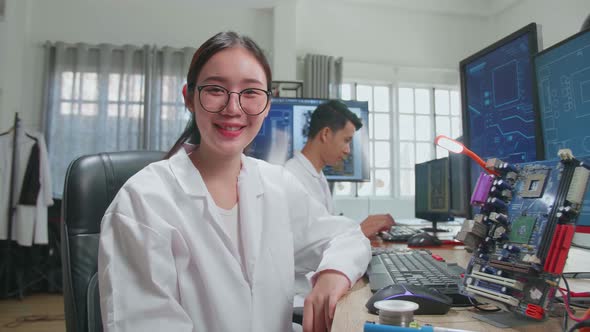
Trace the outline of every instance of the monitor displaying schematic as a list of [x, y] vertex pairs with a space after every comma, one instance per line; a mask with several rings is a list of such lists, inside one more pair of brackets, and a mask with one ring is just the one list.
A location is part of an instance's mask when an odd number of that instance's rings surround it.
[[[545, 143], [545, 155], [549, 158], [556, 158], [559, 150], [565, 148], [570, 149], [575, 157], [590, 156], [590, 30], [584, 30], [545, 50], [534, 57], [534, 64], [540, 109], [543, 135]], [[574, 242], [590, 247], [590, 198], [584, 201], [584, 207], [578, 219], [577, 236]]]
[[[307, 141], [311, 116], [316, 107], [328, 100], [322, 99], [296, 98], [273, 98], [270, 110], [258, 134], [247, 149], [246, 154], [255, 158], [262, 159], [274, 164], [282, 165], [293, 156], [293, 151], [300, 151]], [[340, 165], [332, 167], [328, 166], [323, 170], [327, 179], [331, 181], [368, 181], [370, 177], [369, 167], [368, 102], [358, 101], [341, 101], [362, 120], [363, 127], [356, 132], [351, 143], [351, 152], [347, 159]]]
[[559, 149], [566, 148], [571, 149], [575, 156], [590, 155], [590, 30], [585, 30], [541, 52], [534, 58], [534, 62], [543, 134], [545, 142], [545, 155], [549, 158], [556, 158]]
[[[533, 80], [533, 55], [537, 53], [539, 46], [536, 23], [530, 24], [460, 62], [460, 68], [462, 95], [462, 107], [464, 142], [467, 147], [485, 160], [489, 158], [498, 158], [510, 163], [520, 163], [544, 159], [543, 144], [539, 120], [536, 92]], [[475, 162], [470, 162], [471, 184], [475, 183], [480, 170]]]

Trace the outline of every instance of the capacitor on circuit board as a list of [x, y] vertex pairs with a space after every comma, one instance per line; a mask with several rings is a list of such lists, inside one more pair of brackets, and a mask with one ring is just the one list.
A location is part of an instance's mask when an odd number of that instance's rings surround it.
[[504, 244], [503, 249], [504, 249], [511, 253], [516, 253], [520, 252], [520, 248], [514, 245], [508, 244]]
[[507, 190], [512, 190], [512, 185], [506, 181], [502, 179], [497, 179], [493, 181], [493, 186], [497, 188], [501, 191], [502, 190], [509, 189]]
[[507, 204], [507, 203], [500, 199], [496, 197], [489, 197], [487, 201], [487, 205], [495, 209], [502, 210], [506, 210], [508, 205]]
[[513, 165], [506, 162], [503, 162], [498, 168], [499, 171], [503, 173], [506, 173], [511, 172], [516, 173], [518, 172], [517, 168]]

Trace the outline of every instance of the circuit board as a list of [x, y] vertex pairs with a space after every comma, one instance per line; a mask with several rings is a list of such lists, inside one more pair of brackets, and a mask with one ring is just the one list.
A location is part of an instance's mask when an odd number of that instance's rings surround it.
[[560, 160], [534, 162], [511, 165], [496, 159], [487, 160], [486, 168], [496, 175], [481, 174], [474, 190], [471, 203], [481, 207], [480, 213], [475, 215], [472, 232], [479, 240], [466, 271], [464, 282], [466, 295], [474, 297], [483, 303], [493, 303], [509, 311], [532, 318], [540, 320], [546, 317], [548, 308], [555, 294], [574, 232], [575, 223], [581, 211], [588, 185], [590, 157], [576, 159], [569, 153], [563, 152]]

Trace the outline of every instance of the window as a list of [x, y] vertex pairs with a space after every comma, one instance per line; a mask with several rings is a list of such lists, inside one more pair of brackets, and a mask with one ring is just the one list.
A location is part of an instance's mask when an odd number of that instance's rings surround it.
[[392, 121], [392, 108], [391, 87], [387, 85], [354, 84], [346, 83], [341, 86], [341, 97], [344, 101], [353, 99], [361, 101], [368, 101], [369, 109], [369, 153], [370, 159], [369, 163], [371, 180], [368, 182], [352, 183], [340, 182], [336, 183], [334, 190], [334, 195], [339, 196], [349, 196], [354, 194], [360, 196], [392, 196], [392, 183], [391, 179], [392, 169], [392, 139], [391, 135]]
[[400, 180], [400, 196], [413, 196], [415, 191], [414, 184], [414, 165], [436, 158], [448, 157], [448, 151], [434, 146], [433, 141], [437, 135], [445, 135], [453, 138], [457, 138], [462, 135], [460, 103], [458, 91], [447, 89], [429, 88], [398, 87], [398, 99], [399, 119], [398, 124], [399, 136], [399, 170], [397, 175]]
[[55, 197], [61, 197], [66, 170], [71, 161], [82, 155], [110, 151], [146, 149], [167, 150], [182, 131], [189, 117], [185, 109], [181, 93], [186, 71], [194, 49], [179, 49], [125, 46], [74, 44], [58, 43], [47, 45], [46, 50], [49, 60], [47, 66], [49, 77], [46, 87], [48, 99], [46, 105], [46, 130], [48, 134], [48, 147], [52, 173], [53, 188]]
[[[369, 101], [369, 129], [370, 169], [371, 181], [358, 183], [336, 182], [334, 189], [334, 196], [387, 196], [410, 197], [414, 195], [414, 164], [448, 156], [448, 151], [435, 147], [433, 142], [435, 137], [442, 134], [454, 138], [462, 136], [460, 99], [458, 90], [450, 88], [400, 86], [395, 90], [389, 85], [346, 83], [341, 86], [341, 99], [349, 100]], [[397, 96], [391, 92], [397, 92]]]

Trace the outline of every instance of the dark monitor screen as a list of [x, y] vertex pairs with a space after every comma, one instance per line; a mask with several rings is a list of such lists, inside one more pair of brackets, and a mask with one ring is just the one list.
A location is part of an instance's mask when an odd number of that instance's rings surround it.
[[467, 156], [463, 154], [459, 154], [449, 153], [450, 181], [450, 211], [453, 216], [469, 218], [471, 217], [471, 211], [469, 203], [470, 201], [470, 192], [468, 184], [468, 172], [467, 172], [469, 165]]
[[[311, 115], [317, 106], [328, 100], [322, 99], [286, 98], [273, 98], [268, 116], [265, 119], [260, 131], [248, 148], [246, 153], [253, 157], [265, 160], [271, 163], [282, 165], [293, 156], [293, 151], [300, 151], [306, 143]], [[351, 152], [349, 156], [342, 164], [335, 167], [328, 166], [323, 170], [327, 179], [333, 181], [366, 181], [370, 180], [369, 165], [368, 110], [368, 102], [358, 101], [343, 101], [351, 111], [361, 118], [363, 127], [354, 134], [351, 146]]]
[[[484, 160], [495, 157], [507, 162], [514, 163], [542, 160], [544, 155], [534, 79], [532, 57], [539, 49], [536, 23], [531, 23], [460, 62], [460, 68], [462, 95], [462, 107], [464, 144]], [[471, 160], [469, 169], [470, 177], [468, 186], [471, 188], [480, 172], [480, 167]]]
[[570, 148], [575, 156], [590, 155], [590, 29], [575, 35], [539, 53], [534, 59], [534, 65], [537, 85], [543, 135], [545, 142], [545, 155], [549, 158], [556, 158], [558, 150], [564, 148]]
[[435, 222], [446, 221], [453, 220], [451, 209], [450, 175], [449, 158], [442, 158], [418, 164], [415, 165], [415, 214], [416, 218], [420, 218]]

